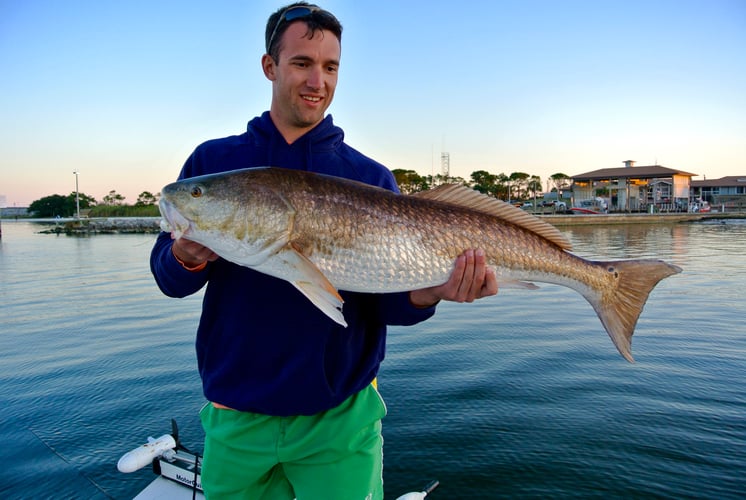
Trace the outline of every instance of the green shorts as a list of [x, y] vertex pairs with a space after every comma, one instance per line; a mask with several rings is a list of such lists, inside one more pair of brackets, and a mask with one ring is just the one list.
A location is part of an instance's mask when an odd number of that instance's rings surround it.
[[247, 499], [351, 500], [383, 499], [381, 419], [385, 416], [386, 408], [377, 390], [371, 385], [332, 409], [312, 416], [278, 417], [216, 408], [208, 403], [199, 413], [206, 434], [202, 470], [202, 483], [207, 499]]

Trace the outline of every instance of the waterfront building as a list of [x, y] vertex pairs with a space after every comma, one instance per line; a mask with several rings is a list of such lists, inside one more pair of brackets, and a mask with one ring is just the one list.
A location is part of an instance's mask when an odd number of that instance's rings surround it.
[[636, 166], [634, 161], [628, 160], [623, 162], [625, 166], [618, 168], [605, 168], [572, 176], [572, 190], [575, 203], [588, 199], [603, 198], [608, 200], [609, 211], [646, 212], [652, 207], [659, 211], [687, 211], [690, 199], [691, 178], [698, 175], [658, 165], [644, 166]]
[[17, 207], [4, 207], [0, 208], [0, 215], [5, 218], [18, 217], [24, 217], [29, 216], [28, 207]]
[[742, 210], [746, 207], [746, 175], [739, 176], [729, 176], [716, 179], [693, 180], [691, 186], [691, 193], [692, 199], [706, 201], [715, 207], [719, 207]]

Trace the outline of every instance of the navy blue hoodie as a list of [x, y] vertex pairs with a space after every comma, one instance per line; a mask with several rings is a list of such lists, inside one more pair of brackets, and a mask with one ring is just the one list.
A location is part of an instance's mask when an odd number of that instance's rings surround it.
[[[434, 312], [434, 308], [419, 309], [412, 306], [407, 293], [385, 294], [365, 294], [340, 291], [344, 301], [343, 311], [348, 327], [344, 328], [331, 320], [287, 282], [220, 259], [211, 263], [201, 272], [188, 272], [173, 258], [170, 233], [160, 233], [152, 252], [150, 263], [157, 284], [167, 296], [185, 298], [207, 285], [196, 340], [197, 359], [205, 396], [208, 400], [239, 410], [278, 416], [311, 415], [334, 407], [372, 382], [385, 355], [386, 325], [409, 325], [428, 319]], [[307, 170], [357, 180], [398, 192], [394, 177], [388, 169], [345, 144], [343, 131], [334, 125], [331, 116], [327, 116], [320, 124], [289, 146], [266, 113], [249, 122], [246, 133], [202, 143], [189, 157], [179, 175], [179, 179], [249, 167], [270, 166]]]

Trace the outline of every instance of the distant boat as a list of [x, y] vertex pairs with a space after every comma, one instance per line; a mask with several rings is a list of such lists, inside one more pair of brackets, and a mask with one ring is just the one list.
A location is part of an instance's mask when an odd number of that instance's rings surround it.
[[596, 198], [581, 200], [574, 206], [570, 209], [573, 213], [596, 214], [607, 213], [608, 209], [608, 205], [604, 199], [597, 196]]
[[585, 214], [601, 214], [601, 212], [595, 211], [594, 210], [577, 207], [573, 207], [569, 210], [574, 213]]
[[690, 212], [692, 212], [707, 213], [711, 211], [711, 207], [710, 204], [706, 201], [700, 201], [693, 203], [690, 207]]

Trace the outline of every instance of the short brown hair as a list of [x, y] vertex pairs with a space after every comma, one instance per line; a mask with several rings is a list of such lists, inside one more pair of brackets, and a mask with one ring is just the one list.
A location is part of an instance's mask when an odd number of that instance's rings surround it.
[[[292, 22], [301, 21], [305, 23], [308, 29], [306, 36], [312, 38], [318, 30], [326, 30], [334, 34], [341, 44], [342, 26], [334, 15], [327, 11], [322, 9], [316, 5], [301, 1], [289, 5], [279, 9], [270, 16], [267, 22], [265, 33], [265, 43], [266, 53], [270, 55], [274, 61], [278, 61], [280, 49], [280, 41], [284, 33]], [[307, 7], [311, 11], [307, 14], [286, 21], [285, 16], [288, 12], [300, 7]]]

